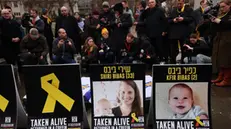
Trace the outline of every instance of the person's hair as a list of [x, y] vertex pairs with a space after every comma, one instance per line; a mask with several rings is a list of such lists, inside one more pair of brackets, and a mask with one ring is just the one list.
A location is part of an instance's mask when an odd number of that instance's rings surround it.
[[48, 9], [44, 8], [42, 10], [42, 15], [46, 15], [48, 13]]
[[38, 14], [38, 10], [35, 9], [31, 9], [31, 11], [36, 12], [34, 13]]
[[129, 33], [126, 35], [132, 39], [134, 39], [135, 38], [133, 34], [131, 33]]
[[[93, 38], [92, 37], [88, 37], [85, 41], [84, 46], [84, 50], [85, 52], [89, 51], [92, 52], [94, 47], [98, 48], [97, 47], [95, 43]], [[90, 41], [92, 39], [94, 43], [92, 48], [90, 45], [89, 47], [88, 41], [89, 43], [89, 39]]]
[[[140, 92], [136, 83], [132, 80], [123, 80], [125, 81], [121, 81], [120, 85], [121, 87], [122, 83], [126, 83], [128, 85], [132, 87], [135, 93], [135, 97], [133, 102], [132, 105], [131, 113], [136, 113], [136, 115], [143, 115], [143, 112], [141, 106], [141, 99]], [[120, 89], [117, 96], [117, 102], [120, 103], [121, 103], [120, 96]]]
[[4, 9], [8, 9], [12, 10], [12, 8], [10, 6], [6, 5], [5, 4]]
[[121, 1], [127, 4], [129, 2], [126, 0]]
[[193, 34], [190, 35], [190, 38], [193, 38], [198, 39], [198, 35], [193, 33]]
[[97, 101], [99, 102], [96, 103], [100, 104], [102, 102], [109, 102], [110, 103], [107, 99], [103, 98]]
[[220, 3], [224, 3], [228, 5], [231, 5], [231, 0], [221, 0]]
[[172, 90], [172, 89], [177, 88], [183, 88], [187, 89], [190, 93], [193, 100], [193, 91], [187, 84], [181, 83], [180, 83], [173, 85], [169, 90], [169, 95], [168, 99], [170, 100], [170, 94]]

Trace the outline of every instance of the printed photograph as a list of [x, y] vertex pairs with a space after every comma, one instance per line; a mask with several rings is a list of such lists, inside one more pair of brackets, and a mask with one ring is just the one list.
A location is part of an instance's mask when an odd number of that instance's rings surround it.
[[197, 83], [199, 82], [191, 83], [182, 83], [176, 82], [178, 83], [173, 82], [175, 83], [156, 83], [155, 89], [155, 93], [156, 119], [196, 119], [199, 115], [200, 119], [209, 119], [208, 112], [208, 83]]
[[130, 116], [132, 112], [136, 114], [136, 116], [142, 116], [143, 114], [143, 81], [141, 80], [124, 80], [122, 81], [97, 81], [93, 82], [93, 91], [94, 113], [94, 117], [102, 117], [123, 116]]

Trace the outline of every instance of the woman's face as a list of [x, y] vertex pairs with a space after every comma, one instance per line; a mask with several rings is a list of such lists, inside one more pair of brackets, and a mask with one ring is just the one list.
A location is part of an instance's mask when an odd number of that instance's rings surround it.
[[229, 12], [230, 8], [231, 7], [223, 2], [221, 3], [220, 4], [220, 10], [222, 13], [226, 13]]
[[91, 46], [93, 46], [94, 42], [93, 39], [89, 39], [88, 41], [88, 45]]
[[119, 94], [120, 98], [119, 98], [122, 104], [131, 105], [133, 102], [135, 98], [135, 92], [133, 88], [129, 85], [126, 83], [122, 82], [120, 87], [120, 91]]

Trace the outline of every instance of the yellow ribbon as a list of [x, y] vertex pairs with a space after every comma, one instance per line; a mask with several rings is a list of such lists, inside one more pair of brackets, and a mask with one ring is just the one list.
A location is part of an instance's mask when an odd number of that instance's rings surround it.
[[204, 13], [204, 8], [201, 6], [202, 13]]
[[8, 105], [9, 101], [1, 95], [0, 96], [0, 108], [4, 113]]
[[135, 113], [132, 113], [131, 116], [136, 122], [139, 122], [138, 118], [137, 118]]
[[[59, 89], [59, 83], [60, 83], [58, 79], [54, 73], [52, 73], [45, 76], [41, 77], [41, 83], [42, 89], [46, 91], [48, 94], [45, 105], [44, 106], [42, 113], [53, 113], [55, 108], [56, 102], [57, 101], [63, 106], [70, 112], [75, 101], [71, 98], [61, 91]], [[52, 82], [51, 84], [47, 81], [52, 80]]]
[[180, 52], [181, 50], [180, 41], [178, 39], [178, 48]]
[[205, 126], [204, 123], [202, 123], [199, 116], [198, 117], [197, 115], [196, 120], [201, 126]]
[[48, 16], [44, 15], [41, 15], [45, 18], [47, 18], [47, 23], [50, 24], [52, 22], [50, 18]]
[[220, 19], [226, 16], [228, 13], [224, 13], [226, 14], [216, 17]]
[[180, 11], [177, 9], [177, 12], [180, 13], [184, 12], [185, 7], [185, 3]]

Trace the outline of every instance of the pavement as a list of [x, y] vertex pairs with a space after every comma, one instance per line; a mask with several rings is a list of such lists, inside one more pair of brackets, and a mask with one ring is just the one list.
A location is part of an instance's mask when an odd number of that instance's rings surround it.
[[[211, 86], [211, 102], [212, 120], [212, 129], [230, 129], [231, 127], [231, 87], [221, 87]], [[18, 86], [19, 93], [21, 98], [25, 95], [25, 93], [24, 86], [20, 85], [22, 86]], [[87, 107], [88, 120], [90, 124], [91, 122], [91, 110], [89, 107], [89, 105], [87, 105], [88, 109]], [[23, 76], [20, 76], [21, 80], [22, 85], [23, 83]], [[151, 73], [149, 71], [147, 74], [151, 75]], [[86, 74], [82, 74], [82, 75], [86, 76]]]

